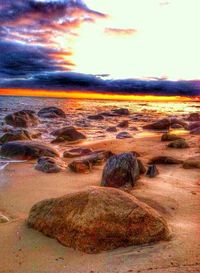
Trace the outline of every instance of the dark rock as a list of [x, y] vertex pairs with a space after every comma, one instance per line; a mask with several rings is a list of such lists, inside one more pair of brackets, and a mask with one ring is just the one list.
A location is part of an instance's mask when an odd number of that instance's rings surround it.
[[196, 121], [198, 122], [193, 122], [189, 123], [188, 127], [189, 128], [187, 129], [191, 131], [200, 127], [200, 121]]
[[130, 129], [128, 130], [134, 131], [138, 131], [138, 128], [134, 126], [132, 126], [128, 128]]
[[169, 240], [170, 236], [170, 231], [165, 220], [153, 209], [137, 199], [133, 196], [120, 190], [111, 188], [95, 187], [91, 187], [88, 189], [77, 192], [68, 194], [62, 197], [41, 201], [32, 207], [27, 222], [28, 226], [37, 230], [50, 237], [58, 240], [63, 245], [88, 253], [97, 253], [102, 251], [111, 250], [120, 247], [124, 247], [155, 242], [162, 240]]
[[78, 173], [89, 173], [92, 169], [92, 165], [89, 161], [85, 160], [76, 160], [72, 162], [68, 165], [68, 166], [71, 171]]
[[65, 163], [59, 159], [50, 157], [40, 157], [37, 162], [35, 169], [46, 173], [57, 173], [65, 169]]
[[191, 157], [184, 161], [183, 164], [183, 168], [187, 169], [191, 169], [196, 168], [200, 169], [200, 156], [194, 156], [196, 157]]
[[46, 108], [42, 108], [38, 113], [38, 116], [42, 118], [65, 118], [66, 116], [65, 112], [61, 109], [56, 107], [44, 107]]
[[149, 164], [180, 164], [184, 161], [176, 159], [170, 156], [155, 156], [157, 157], [153, 157], [148, 163]]
[[188, 123], [183, 120], [176, 118], [171, 118], [171, 128], [183, 128], [187, 129], [188, 125]]
[[93, 165], [102, 165], [106, 160], [112, 156], [113, 156], [113, 153], [109, 151], [102, 150], [98, 150], [93, 152], [88, 155], [80, 157], [79, 160], [91, 162], [90, 163]]
[[114, 126], [110, 126], [112, 127], [109, 127], [105, 130], [108, 132], [117, 132], [117, 128]]
[[103, 120], [104, 119], [103, 115], [98, 114], [96, 115], [91, 115], [87, 117], [88, 119], [95, 120]]
[[111, 112], [102, 112], [99, 114], [107, 117], [114, 117], [118, 116], [118, 114]]
[[26, 128], [37, 125], [38, 123], [38, 119], [34, 112], [34, 111], [27, 110], [24, 110], [20, 111], [10, 114], [5, 117], [5, 122], [9, 125], [13, 126], [14, 127], [19, 127]]
[[101, 183], [102, 186], [113, 187], [120, 188], [118, 187], [134, 186], [136, 182], [136, 181], [139, 177], [140, 171], [139, 165], [136, 157], [131, 153], [121, 153], [123, 154], [115, 155], [113, 156], [108, 159], [104, 168]]
[[171, 124], [170, 120], [166, 118], [164, 119], [162, 119], [147, 125], [143, 126], [144, 129], [157, 130], [162, 130], [169, 129], [169, 128]]
[[152, 178], [156, 177], [159, 173], [158, 169], [157, 169], [156, 165], [150, 165], [148, 168], [147, 173], [146, 171], [146, 176], [150, 176], [148, 177]]
[[129, 121], [127, 120], [125, 120], [121, 122], [117, 125], [117, 127], [122, 128], [127, 128], [129, 125]]
[[93, 151], [92, 149], [88, 148], [73, 148], [75, 149], [71, 149], [67, 151], [66, 151], [63, 153], [63, 157], [67, 158], [71, 158], [84, 156], [92, 153]]
[[168, 133], [164, 133], [161, 138], [161, 141], [172, 141], [182, 139], [184, 138], [181, 138], [181, 137], [174, 134], [171, 134], [167, 132]]
[[200, 114], [198, 113], [191, 113], [187, 119], [189, 121], [200, 121]]
[[174, 123], [176, 124], [172, 124], [171, 127], [171, 128], [176, 129], [182, 129], [184, 127], [182, 125], [178, 124]]
[[2, 145], [0, 152], [0, 156], [9, 158], [18, 159], [22, 159], [29, 160], [38, 158], [42, 156], [55, 157], [59, 157], [59, 154], [57, 150], [56, 150], [52, 147], [49, 145], [39, 143], [41, 142], [33, 141], [13, 141]]
[[116, 135], [116, 139], [121, 139], [128, 138], [132, 138], [132, 135], [127, 132], [121, 132]]
[[0, 143], [3, 144], [11, 141], [22, 140], [31, 140], [31, 136], [27, 130], [21, 129], [16, 129], [4, 134], [0, 139]]
[[178, 139], [176, 140], [175, 140], [168, 144], [167, 147], [174, 148], [178, 148], [180, 149], [185, 148], [189, 148], [189, 146], [185, 139]]
[[118, 108], [120, 109], [115, 109], [111, 111], [118, 115], [122, 116], [125, 115], [129, 115], [130, 113], [128, 109], [124, 108]]
[[199, 135], [200, 133], [200, 127], [198, 127], [190, 131], [190, 134], [193, 134], [196, 135], [194, 134]]
[[61, 142], [64, 141], [74, 141], [86, 139], [86, 136], [82, 133], [78, 131], [75, 127], [71, 126], [67, 127], [66, 127], [56, 130], [51, 133], [51, 135], [56, 136], [57, 136], [57, 139], [54, 141], [58, 140], [57, 141], [61, 140]]

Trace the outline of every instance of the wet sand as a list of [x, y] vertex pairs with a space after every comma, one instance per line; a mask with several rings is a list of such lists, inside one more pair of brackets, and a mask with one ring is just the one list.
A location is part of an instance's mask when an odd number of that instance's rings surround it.
[[[143, 246], [134, 246], [91, 255], [79, 252], [61, 245], [55, 240], [49, 238], [34, 230], [27, 228], [26, 221], [29, 211], [33, 204], [45, 198], [57, 197], [70, 192], [74, 192], [100, 183], [103, 166], [95, 167], [90, 174], [76, 174], [68, 170], [55, 174], [45, 174], [34, 169], [34, 162], [9, 164], [0, 174], [0, 212], [12, 219], [10, 222], [0, 225], [0, 243], [1, 247], [0, 264], [0, 273], [7, 273], [116, 273], [145, 272], [166, 273], [178, 272], [182, 273], [191, 272], [200, 272], [200, 180], [199, 169], [183, 169], [181, 165], [158, 165], [159, 175], [152, 179], [142, 176], [130, 193], [160, 212], [166, 219], [172, 230], [172, 239], [168, 242], [160, 242], [155, 244]], [[174, 149], [166, 148], [166, 143], [160, 141], [160, 136], [148, 136], [132, 139], [95, 141], [82, 143], [81, 146], [109, 150], [115, 153], [130, 151], [136, 151], [140, 153], [143, 162], [147, 163], [148, 159], [156, 155], [169, 155], [182, 160], [200, 153], [198, 136], [184, 136], [190, 145], [190, 149]]]

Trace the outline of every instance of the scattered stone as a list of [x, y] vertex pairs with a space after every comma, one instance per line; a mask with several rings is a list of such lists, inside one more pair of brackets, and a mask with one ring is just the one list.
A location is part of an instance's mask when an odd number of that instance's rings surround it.
[[57, 137], [54, 141], [55, 142], [70, 141], [74, 141], [86, 139], [86, 136], [82, 133], [78, 131], [75, 127], [71, 126], [67, 127], [65, 127], [54, 131], [50, 134]]
[[168, 144], [167, 147], [173, 148], [177, 148], [181, 149], [185, 148], [189, 148], [189, 146], [185, 139], [178, 139], [176, 140], [175, 140]]
[[20, 111], [10, 114], [5, 117], [5, 122], [9, 125], [10, 125], [14, 127], [19, 127], [26, 128], [37, 125], [38, 124], [38, 120], [37, 116], [36, 116], [34, 111], [28, 110], [23, 110], [21, 111]]
[[79, 157], [91, 154], [93, 151], [92, 149], [88, 148], [75, 148], [64, 152], [63, 155], [64, 158], [70, 158]]
[[0, 152], [0, 156], [8, 158], [19, 159], [25, 160], [29, 160], [38, 158], [42, 156], [55, 157], [59, 157], [59, 155], [58, 151], [51, 146], [46, 144], [41, 144], [40, 142], [34, 141], [12, 141], [14, 142], [9, 142], [2, 145]]
[[183, 162], [183, 168], [187, 169], [198, 168], [200, 169], [200, 156], [194, 156], [196, 157], [191, 157], [187, 159]]
[[88, 119], [95, 120], [103, 120], [104, 118], [104, 116], [100, 114], [96, 114], [98, 115], [91, 115], [87, 117]]
[[183, 128], [187, 129], [188, 125], [188, 123], [183, 120], [176, 118], [171, 118], [171, 128]]
[[44, 107], [46, 108], [42, 108], [38, 113], [38, 116], [42, 118], [65, 118], [66, 116], [65, 112], [61, 109], [56, 107]]
[[0, 144], [3, 144], [11, 141], [22, 140], [30, 140], [32, 139], [31, 136], [27, 130], [23, 129], [16, 129], [11, 131], [10, 131], [6, 133], [2, 136], [1, 136], [0, 140]]
[[184, 161], [176, 159], [170, 156], [156, 156], [149, 160], [148, 164], [151, 164], [149, 165], [154, 164], [180, 164]]
[[170, 231], [164, 218], [153, 209], [129, 194], [119, 190], [111, 188], [95, 187], [91, 187], [88, 189], [77, 192], [68, 194], [62, 197], [41, 201], [32, 207], [27, 222], [28, 226], [37, 230], [50, 237], [58, 240], [63, 245], [88, 253], [97, 253], [103, 251], [115, 249], [119, 247], [124, 247], [155, 242], [162, 240], [169, 240], [170, 236]]
[[46, 173], [57, 173], [65, 169], [65, 164], [62, 160], [53, 158], [51, 157], [40, 157], [37, 162], [35, 169]]
[[120, 109], [115, 109], [111, 111], [118, 115], [129, 115], [130, 113], [128, 109], [124, 108], [118, 108]]
[[161, 141], [172, 141], [182, 139], [184, 138], [181, 138], [181, 137], [174, 134], [170, 134], [169, 132], [165, 133], [164, 133], [161, 138]]
[[150, 124], [148, 124], [142, 127], [145, 129], [156, 130], [162, 130], [169, 129], [170, 125], [171, 125], [171, 121], [167, 118], [166, 118], [159, 120]]
[[109, 158], [114, 155], [113, 154], [111, 151], [99, 150], [98, 150], [93, 152], [88, 155], [80, 157], [79, 160], [86, 161], [90, 162], [91, 164], [96, 166], [101, 165]]
[[92, 165], [89, 161], [85, 160], [76, 160], [72, 162], [68, 165], [68, 166], [71, 171], [78, 173], [89, 173], [92, 169]]
[[132, 135], [127, 132], [121, 132], [116, 135], [116, 139], [120, 139], [129, 138], [133, 138]]
[[147, 173], [146, 171], [146, 176], [150, 176], [148, 177], [152, 178], [156, 177], [159, 173], [158, 169], [157, 169], [156, 165], [152, 164], [154, 165], [150, 165], [148, 168]]
[[117, 128], [114, 126], [110, 126], [112, 127], [109, 127], [105, 130], [108, 132], [117, 132]]
[[0, 213], [0, 224], [9, 222], [10, 221], [9, 218], [4, 215]]
[[196, 128], [190, 131], [190, 134], [199, 135], [200, 133], [200, 127], [199, 127], [197, 128]]
[[200, 127], [200, 121], [196, 121], [198, 122], [193, 122], [189, 123], [188, 127], [189, 128], [187, 129], [191, 131]]
[[184, 127], [182, 125], [178, 124], [173, 124], [172, 123], [171, 128], [176, 129], [182, 129]]
[[129, 125], [129, 121], [127, 120], [125, 120], [121, 122], [117, 125], [117, 127], [122, 128], [127, 128]]
[[191, 113], [187, 119], [189, 121], [200, 121], [200, 114], [198, 113]]
[[128, 128], [130, 129], [128, 130], [134, 131], [138, 131], [138, 128], [136, 126], [132, 126]]
[[117, 155], [112, 156], [108, 159], [104, 168], [101, 182], [101, 186], [112, 187], [117, 187], [115, 188], [123, 187], [127, 187], [134, 186], [136, 182], [139, 178], [140, 172], [140, 170], [137, 158], [130, 152], [131, 153], [124, 153]]

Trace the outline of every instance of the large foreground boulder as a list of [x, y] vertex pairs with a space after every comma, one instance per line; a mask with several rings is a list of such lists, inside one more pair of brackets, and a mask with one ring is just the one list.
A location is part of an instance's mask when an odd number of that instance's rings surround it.
[[44, 200], [34, 205], [31, 210], [27, 222], [28, 226], [37, 230], [52, 238], [56, 239], [63, 245], [88, 253], [97, 253], [102, 251], [111, 250], [120, 247], [126, 247], [132, 245], [144, 244], [161, 240], [168, 240], [170, 236], [170, 232], [166, 222], [156, 211], [129, 194], [113, 188], [90, 187], [90, 188], [79, 192], [68, 194], [59, 198]]
[[162, 119], [154, 122], [150, 124], [148, 124], [142, 127], [145, 129], [156, 130], [162, 130], [169, 129], [169, 128], [171, 124], [171, 123], [170, 119], [166, 118], [164, 119]]
[[83, 133], [79, 132], [76, 128], [72, 126], [67, 126], [69, 127], [64, 127], [60, 129], [54, 131], [50, 134], [57, 137], [54, 141], [55, 142], [60, 140], [60, 142], [65, 141], [76, 141], [86, 139], [86, 137]]
[[34, 111], [28, 110], [23, 110], [21, 111], [20, 111], [10, 114], [5, 117], [5, 120], [6, 124], [10, 125], [14, 127], [19, 127], [26, 128], [37, 125], [38, 124], [38, 120], [37, 116], [36, 116]]
[[65, 112], [61, 109], [56, 107], [44, 107], [46, 108], [42, 108], [38, 113], [38, 116], [42, 118], [65, 118], [66, 116]]
[[110, 157], [107, 161], [105, 166], [103, 172], [101, 183], [102, 186], [113, 187], [119, 188], [120, 187], [127, 187], [134, 186], [135, 183], [139, 177], [140, 173], [140, 169], [136, 156], [134, 156], [131, 152], [129, 153], [124, 153]]
[[42, 156], [54, 157], [58, 157], [59, 155], [58, 151], [52, 147], [52, 146], [35, 141], [13, 141], [2, 145], [0, 152], [0, 156], [8, 158], [19, 159], [29, 160], [38, 158]]

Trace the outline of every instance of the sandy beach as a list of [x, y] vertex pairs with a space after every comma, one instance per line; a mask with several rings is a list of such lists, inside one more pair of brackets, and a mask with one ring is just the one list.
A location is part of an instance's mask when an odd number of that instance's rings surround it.
[[[27, 227], [26, 220], [31, 207], [37, 202], [47, 198], [58, 197], [70, 192], [74, 192], [95, 185], [100, 185], [103, 166], [95, 167], [90, 174], [79, 174], [66, 170], [56, 174], [45, 174], [34, 169], [34, 160], [24, 163], [17, 163], [9, 164], [0, 174], [0, 209], [3, 214], [9, 217], [12, 221], [0, 225], [1, 258], [0, 269], [1, 273], [72, 273], [100, 273], [157, 272], [163, 273], [168, 272], [200, 272], [200, 210], [199, 169], [183, 169], [181, 165], [158, 165], [159, 175], [152, 179], [142, 175], [130, 193], [157, 210], [167, 221], [172, 231], [172, 237], [170, 241], [162, 241], [155, 244], [122, 248], [97, 254], [87, 254], [62, 246], [56, 240], [51, 239], [36, 231]], [[199, 154], [199, 136], [184, 136], [190, 145], [190, 149], [174, 149], [166, 148], [166, 143], [160, 141], [160, 136], [148, 136], [141, 138], [96, 141], [83, 143], [78, 146], [92, 148], [96, 150], [100, 149], [109, 150], [115, 153], [137, 151], [145, 165], [151, 157], [159, 155], [168, 155], [182, 160]]]

